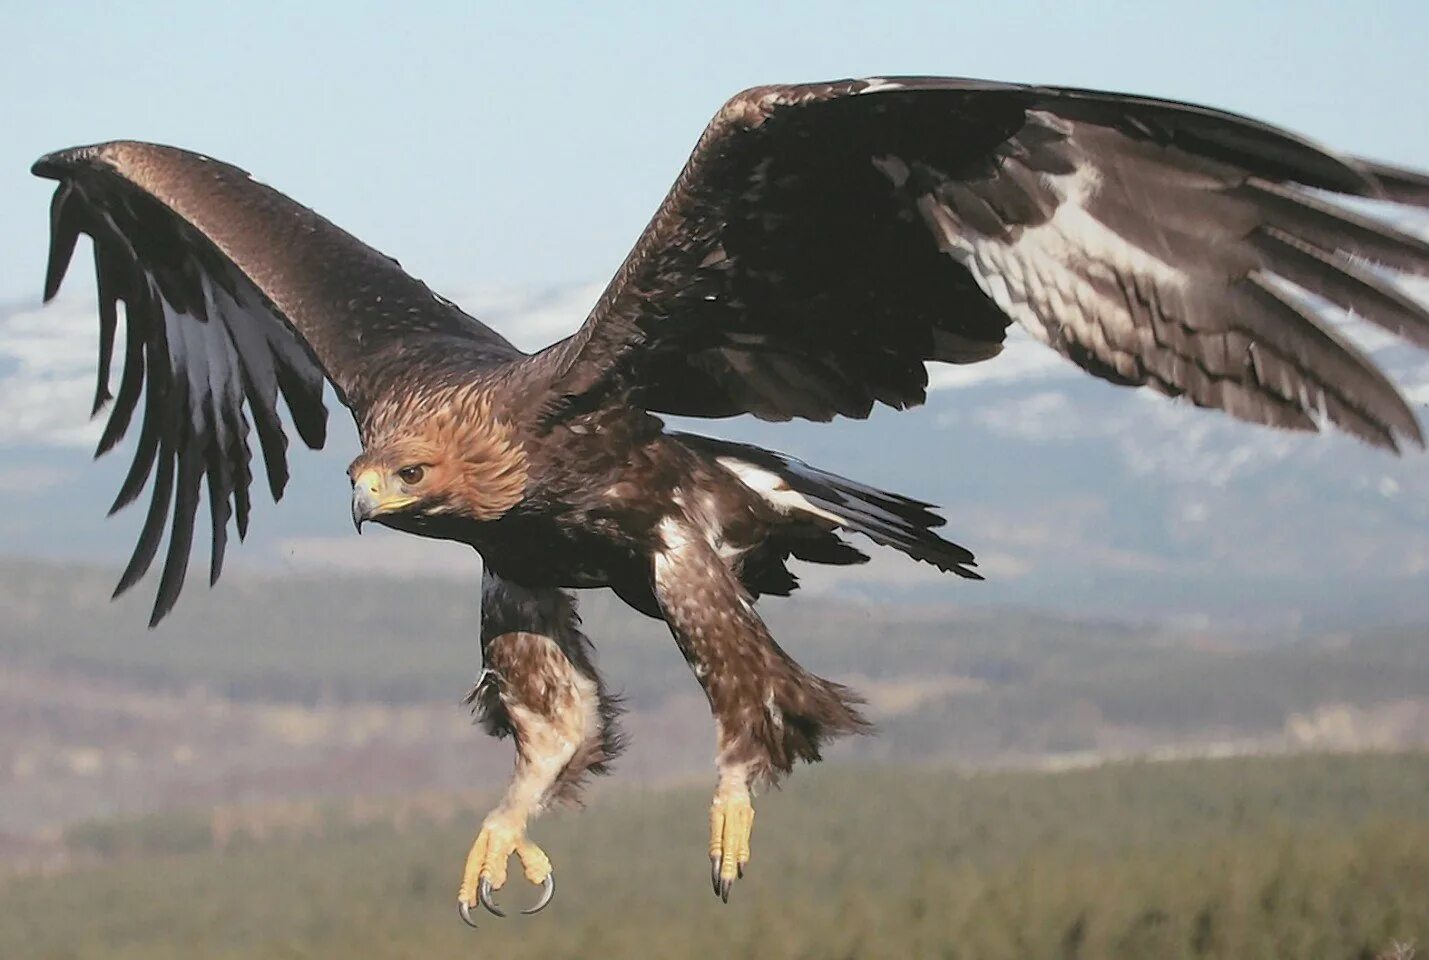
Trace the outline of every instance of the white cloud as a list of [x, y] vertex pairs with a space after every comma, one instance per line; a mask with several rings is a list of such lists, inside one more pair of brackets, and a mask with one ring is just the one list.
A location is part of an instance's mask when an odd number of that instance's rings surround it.
[[1135, 475], [1200, 486], [1223, 487], [1242, 474], [1277, 464], [1297, 455], [1321, 456], [1330, 442], [1329, 437], [1275, 431], [1237, 421], [1221, 413], [1197, 408], [1187, 403], [1171, 401], [1144, 390], [1128, 408], [1105, 424], [1105, 435], [1112, 438], [1122, 462]]
[[[94, 444], [102, 427], [102, 420], [90, 420], [89, 413], [93, 397], [98, 338], [95, 298], [75, 296], [62, 298], [46, 307], [22, 310], [0, 317], [0, 444], [35, 443], [65, 446]], [[122, 333], [118, 347], [122, 352]]]
[[1335, 441], [1324, 437], [1267, 430], [1145, 390], [1128, 391], [1097, 397], [1084, 390], [1039, 391], [1024, 397], [996, 400], [973, 408], [946, 412], [937, 419], [941, 428], [972, 424], [1000, 437], [1031, 443], [1100, 441], [1111, 444], [1121, 462], [1131, 475], [1178, 483], [1222, 487], [1244, 473], [1277, 464], [1295, 455], [1318, 457]]
[[1075, 439], [1083, 432], [1082, 417], [1071, 399], [1064, 392], [1044, 391], [1001, 403], [988, 405], [970, 414], [974, 420], [995, 434], [1033, 442], [1064, 441]]
[[496, 329], [523, 350], [536, 351], [575, 332], [583, 322], [605, 288], [605, 282], [560, 285], [553, 288], [478, 288], [454, 299], [469, 313]]

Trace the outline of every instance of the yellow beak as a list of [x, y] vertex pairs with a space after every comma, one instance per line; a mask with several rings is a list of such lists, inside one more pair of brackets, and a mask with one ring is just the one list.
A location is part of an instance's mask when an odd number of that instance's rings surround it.
[[363, 522], [403, 509], [418, 499], [389, 485], [390, 477], [375, 469], [367, 469], [354, 479], [351, 510], [354, 526], [360, 534]]

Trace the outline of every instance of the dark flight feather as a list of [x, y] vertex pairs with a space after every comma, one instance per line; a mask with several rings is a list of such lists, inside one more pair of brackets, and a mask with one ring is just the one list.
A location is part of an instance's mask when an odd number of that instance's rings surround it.
[[[983, 579], [975, 570], [975, 556], [966, 548], [941, 538], [933, 531], [947, 522], [929, 504], [832, 474], [786, 455], [743, 443], [681, 433], [673, 434], [680, 443], [733, 470], [725, 461], [751, 466], [778, 478], [825, 517], [836, 516], [844, 529], [860, 533], [879, 543], [967, 579]], [[868, 558], [839, 539], [811, 539], [805, 542], [774, 537], [770, 543], [799, 558], [821, 563], [844, 564], [865, 562]], [[761, 593], [775, 593], [766, 580], [757, 584]], [[799, 527], [796, 535], [807, 535], [806, 529]]]
[[93, 248], [100, 326], [99, 359], [97, 370], [95, 397], [91, 412], [93, 417], [114, 397], [109, 389], [114, 348], [118, 325], [117, 302], [120, 294], [114, 287], [120, 268], [98, 243]]
[[1396, 203], [1424, 208], [1429, 208], [1429, 176], [1424, 173], [1357, 157], [1356, 163], [1374, 178], [1380, 187], [1384, 198]]
[[1017, 321], [1093, 374], [1124, 384], [1145, 384], [1243, 419], [1314, 430], [1320, 416], [1373, 445], [1423, 444], [1422, 431], [1400, 395], [1352, 343], [1332, 334], [1321, 309], [1265, 292], [1265, 276], [1290, 282], [1421, 346], [1429, 342], [1429, 312], [1363, 261], [1411, 275], [1429, 274], [1429, 243], [1325, 199], [1324, 193], [1424, 205], [1429, 180], [1416, 173], [1349, 158], [1257, 121], [1196, 105], [1080, 90], [933, 78], [898, 78], [752, 89], [731, 99], [708, 127], [677, 182], [579, 332], [554, 349], [564, 366], [558, 388], [573, 397], [618, 396], [652, 411], [708, 417], [748, 413], [767, 419], [865, 417], [876, 402], [900, 409], [924, 400], [926, 360], [973, 362], [996, 353], [1008, 324]]

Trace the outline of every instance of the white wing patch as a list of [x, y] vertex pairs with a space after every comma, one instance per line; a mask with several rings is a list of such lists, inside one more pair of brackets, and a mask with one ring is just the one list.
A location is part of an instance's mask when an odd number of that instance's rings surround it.
[[1126, 294], [1151, 289], [1159, 303], [1169, 306], [1179, 300], [1192, 281], [1188, 274], [1125, 239], [1093, 216], [1087, 206], [1102, 184], [1096, 168], [1086, 165], [1069, 174], [1046, 179], [1062, 198], [1053, 216], [1042, 224], [1021, 229], [1011, 241], [982, 233], [968, 226], [934, 196], [926, 194], [917, 199], [918, 209], [944, 251], [963, 265], [990, 299], [1038, 339], [1056, 348], [1068, 336], [1100, 356], [1133, 364], [1125, 345], [1153, 336], [1151, 330], [1138, 324], [1128, 309]]
[[891, 90], [898, 90], [904, 88], [904, 84], [881, 77], [870, 77], [863, 80], [867, 85], [858, 91], [858, 95], [876, 93]]
[[801, 494], [790, 487], [785, 479], [772, 472], [732, 457], [718, 457], [717, 462], [736, 477], [739, 481], [777, 511], [786, 515], [801, 513], [817, 517], [841, 526], [848, 526], [848, 520], [811, 502]]
[[661, 519], [658, 529], [666, 551], [678, 551], [686, 547], [690, 539], [687, 526], [680, 519], [670, 516]]

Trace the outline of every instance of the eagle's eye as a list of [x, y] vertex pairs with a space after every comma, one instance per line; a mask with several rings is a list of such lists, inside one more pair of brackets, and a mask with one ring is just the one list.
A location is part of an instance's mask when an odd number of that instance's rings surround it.
[[414, 465], [405, 467], [398, 471], [398, 475], [403, 482], [409, 485], [414, 485], [420, 482], [423, 478], [425, 471], [423, 465]]

